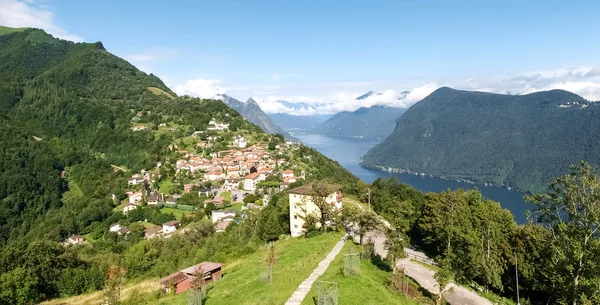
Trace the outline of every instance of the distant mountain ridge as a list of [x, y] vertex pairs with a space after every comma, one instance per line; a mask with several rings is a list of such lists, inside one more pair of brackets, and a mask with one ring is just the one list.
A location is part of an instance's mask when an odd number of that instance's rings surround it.
[[[376, 105], [369, 107], [362, 107], [352, 112], [348, 111], [339, 112], [324, 122], [314, 128], [313, 132], [333, 137], [352, 138], [367, 138], [380, 139], [389, 136], [393, 131], [396, 124], [396, 120], [403, 114], [406, 109]], [[363, 100], [375, 95], [380, 95], [382, 94], [370, 91], [356, 98], [356, 100]], [[400, 99], [406, 96], [404, 92]]]
[[267, 133], [274, 134], [281, 134], [285, 137], [289, 139], [294, 139], [291, 135], [273, 122], [269, 116], [263, 111], [255, 100], [251, 98], [246, 102], [244, 103], [230, 96], [223, 94], [217, 95], [222, 99], [225, 104], [235, 110], [239, 113], [250, 122], [258, 126], [262, 129]]
[[283, 113], [276, 113], [274, 114], [269, 114], [269, 116], [275, 124], [293, 135], [298, 134], [304, 134], [312, 132], [313, 128], [314, 128], [321, 123], [327, 120], [332, 115], [294, 115]]
[[563, 90], [555, 90], [524, 95], [510, 95], [456, 90], [445, 87], [437, 90], [408, 109], [399, 120], [393, 134], [369, 151], [364, 157], [362, 166], [374, 169], [408, 171], [428, 174], [452, 179], [506, 186], [529, 191], [540, 191], [554, 177], [568, 172], [569, 166], [582, 160], [598, 163], [600, 159], [600, 147], [593, 143], [600, 143], [600, 105], [589, 102], [577, 95]]

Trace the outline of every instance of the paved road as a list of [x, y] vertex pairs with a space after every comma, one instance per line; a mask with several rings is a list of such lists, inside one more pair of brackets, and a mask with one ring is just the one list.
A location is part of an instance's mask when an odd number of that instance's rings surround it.
[[290, 298], [286, 301], [285, 305], [300, 305], [310, 290], [315, 281], [326, 271], [330, 264], [341, 251], [348, 236], [349, 235], [345, 235], [333, 248], [323, 261], [322, 260], [319, 264], [309, 276], [309, 277], [304, 280], [294, 292]]
[[[398, 261], [397, 266], [402, 267], [407, 275], [417, 281], [421, 287], [436, 295], [440, 293], [439, 285], [435, 279], [435, 272], [415, 262], [410, 259], [415, 259], [435, 266], [435, 262], [429, 258], [423, 253], [409, 248], [405, 248], [408, 258]], [[452, 305], [493, 305], [490, 301], [480, 296], [474, 292], [466, 288], [458, 286], [451, 282], [446, 289], [441, 293], [447, 302]], [[374, 242], [375, 253], [384, 258], [388, 255], [385, 246], [386, 236], [380, 229], [366, 233], [363, 239], [363, 243], [368, 242]], [[381, 217], [380, 219], [386, 228], [391, 228], [391, 224]], [[360, 209], [364, 211], [363, 207], [358, 204], [356, 204]]]

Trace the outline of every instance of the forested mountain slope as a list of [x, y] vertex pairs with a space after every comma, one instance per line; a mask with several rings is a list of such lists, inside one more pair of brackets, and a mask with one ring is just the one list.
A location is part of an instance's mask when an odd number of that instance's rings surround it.
[[[23, 304], [36, 303], [45, 298], [78, 294], [88, 290], [100, 289], [104, 285], [106, 266], [120, 262], [131, 250], [128, 277], [149, 276], [150, 267], [139, 265], [138, 250], [149, 246], [138, 244], [144, 235], [144, 227], [139, 224], [137, 233], [124, 238], [108, 232], [109, 226], [116, 222], [137, 225], [118, 208], [128, 196], [123, 192], [133, 187], [127, 182], [133, 173], [138, 173], [143, 169], [154, 171], [157, 185], [164, 179], [178, 177], [173, 168], [180, 155], [176, 148], [196, 149], [196, 143], [209, 136], [215, 137], [211, 148], [199, 150], [206, 155], [226, 148], [233, 136], [243, 134], [250, 142], [265, 145], [279, 137], [269, 136], [221, 101], [176, 96], [159, 78], [142, 72], [126, 61], [109, 53], [101, 43], [75, 43], [57, 39], [39, 29], [25, 29], [0, 35], [0, 177], [0, 291], [0, 304]], [[306, 171], [307, 179], [329, 178], [352, 183], [358, 180], [338, 164], [305, 146], [299, 146], [286, 157]], [[172, 238], [173, 242], [183, 246], [175, 259], [158, 260], [160, 249], [164, 244], [158, 240], [152, 247], [157, 250], [144, 262], [155, 266], [152, 276], [158, 276], [198, 259], [192, 256], [190, 247], [204, 248], [204, 241], [215, 234], [212, 223], [194, 241]], [[215, 235], [219, 247], [211, 246], [211, 254], [250, 252], [244, 246], [257, 230], [242, 229], [248, 234], [235, 233], [239, 239], [234, 243], [239, 252]], [[78, 248], [63, 247], [60, 243], [74, 234], [86, 236], [86, 242], [93, 241], [93, 246]], [[207, 129], [212, 118], [228, 125], [228, 131], [219, 133]], [[156, 209], [144, 208], [146, 212], [163, 219], [174, 220], [174, 214], [164, 214]], [[204, 220], [204, 209], [198, 209], [189, 219], [200, 222]], [[201, 136], [192, 135], [200, 130]]]
[[[316, 126], [313, 130], [317, 133], [335, 137], [358, 138], [384, 138], [390, 135], [393, 131], [396, 124], [396, 120], [404, 113], [405, 109], [401, 108], [381, 106], [373, 106], [368, 108], [362, 107], [352, 112], [345, 111], [336, 114], [324, 122]], [[371, 95], [364, 95], [356, 99], [363, 99]]]
[[448, 88], [440, 88], [407, 110], [399, 120], [393, 134], [366, 154], [362, 165], [368, 168], [387, 170], [391, 169], [423, 173], [454, 179], [508, 186], [529, 191], [539, 191], [554, 177], [566, 173], [570, 165], [585, 160], [597, 164], [600, 159], [600, 133], [600, 108], [597, 104], [588, 102], [578, 95], [562, 90], [555, 90], [524, 95], [509, 95], [455, 90]]

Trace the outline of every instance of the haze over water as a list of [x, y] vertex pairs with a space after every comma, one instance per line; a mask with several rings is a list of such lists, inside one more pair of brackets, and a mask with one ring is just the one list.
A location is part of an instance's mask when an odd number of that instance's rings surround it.
[[449, 188], [455, 190], [459, 188], [468, 189], [478, 188], [485, 198], [499, 202], [503, 208], [510, 210], [518, 224], [526, 223], [525, 211], [533, 206], [523, 200], [524, 193], [511, 191], [505, 188], [494, 186], [487, 186], [480, 184], [472, 184], [448, 180], [432, 177], [401, 173], [392, 173], [376, 171], [365, 169], [359, 166], [361, 159], [369, 149], [381, 141], [379, 140], [347, 139], [335, 138], [319, 135], [309, 134], [307, 135], [296, 135], [294, 136], [304, 141], [306, 145], [313, 147], [323, 154], [332, 159], [337, 161], [344, 167], [365, 182], [370, 183], [379, 178], [395, 177], [402, 182], [408, 184], [417, 189], [424, 192], [440, 192]]

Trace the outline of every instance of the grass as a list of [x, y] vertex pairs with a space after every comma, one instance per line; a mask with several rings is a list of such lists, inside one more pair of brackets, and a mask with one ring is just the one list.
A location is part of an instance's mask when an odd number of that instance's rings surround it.
[[67, 192], [63, 193], [62, 201], [64, 202], [68, 202], [75, 199], [82, 198], [84, 195], [80, 188], [78, 186], [74, 181], [69, 179], [68, 181], [68, 185], [69, 189]]
[[144, 228], [148, 229], [149, 228], [155, 227], [156, 225], [152, 223], [145, 221], [142, 222], [142, 223], [144, 227]]
[[221, 193], [221, 196], [224, 197], [224, 200], [232, 201], [232, 193], [230, 192], [225, 192]]
[[182, 217], [192, 212], [193, 211], [182, 210], [173, 208], [165, 207], [160, 209], [160, 212], [164, 214], [173, 214], [177, 220], [181, 220]]
[[409, 260], [412, 262], [414, 262], [432, 271], [437, 272], [441, 270], [439, 267], [428, 264], [424, 262], [412, 259]]
[[[254, 305], [284, 304], [303, 280], [307, 278], [317, 265], [330, 252], [334, 245], [342, 237], [341, 233], [331, 233], [309, 238], [291, 238], [275, 243], [277, 262], [273, 272], [273, 282], [268, 282], [258, 279], [258, 262], [264, 262], [267, 251], [266, 247], [262, 247], [255, 253], [241, 259], [225, 265], [223, 279], [208, 286], [207, 305]], [[161, 298], [157, 304], [187, 304], [188, 298], [187, 293]]]
[[[121, 291], [123, 299], [128, 299], [140, 294], [156, 292], [159, 288], [157, 282], [158, 279], [148, 279], [140, 282], [138, 281], [125, 284]], [[77, 296], [52, 300], [47, 302], [41, 303], [43, 305], [76, 305], [97, 304], [101, 304], [102, 300], [102, 291], [96, 291], [96, 292], [84, 294]], [[137, 303], [140, 304], [150, 304], [148, 303]]]
[[155, 87], [148, 87], [148, 90], [152, 92], [153, 94], [158, 95], [164, 95], [172, 99], [174, 98], [171, 94], [159, 88]]
[[27, 27], [17, 28], [13, 28], [4, 26], [0, 26], [0, 35], [4, 35], [9, 34], [15, 32], [21, 32], [29, 28]]
[[490, 292], [484, 292], [478, 291], [477, 293], [490, 301], [494, 304], [501, 305], [516, 305], [516, 302], [513, 300], [504, 298]]
[[[326, 272], [317, 281], [337, 282], [338, 286], [338, 300], [339, 304], [349, 305], [378, 304], [400, 304], [407, 305], [420, 304], [422, 303], [406, 297], [400, 293], [394, 291], [389, 288], [387, 282], [391, 274], [388, 270], [381, 269], [370, 261], [364, 260], [360, 260], [360, 275], [348, 276], [343, 276], [343, 260], [344, 254], [351, 253], [360, 253], [362, 248], [349, 241], [344, 246], [341, 252], [330, 265]], [[302, 303], [302, 305], [313, 305], [317, 304], [317, 288], [316, 282]]]
[[159, 188], [159, 192], [163, 194], [169, 194], [172, 192], [170, 191], [175, 191], [177, 187], [170, 179], [166, 179], [162, 181], [161, 180]]
[[231, 209], [235, 210], [238, 214], [242, 212], [243, 203], [242, 202], [238, 202], [234, 204], [233, 204], [231, 208]]
[[356, 207], [357, 205], [362, 207], [365, 210], [369, 209], [368, 208], [368, 204], [363, 203], [358, 200], [354, 198], [348, 197], [344, 197], [343, 200], [342, 199], [344, 205], [349, 205], [354, 206]]

